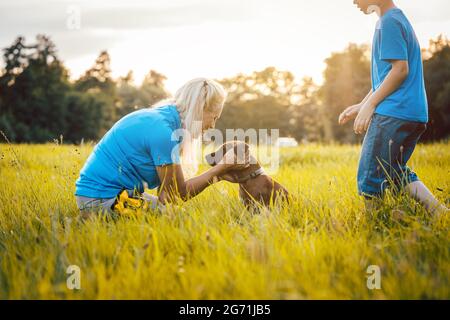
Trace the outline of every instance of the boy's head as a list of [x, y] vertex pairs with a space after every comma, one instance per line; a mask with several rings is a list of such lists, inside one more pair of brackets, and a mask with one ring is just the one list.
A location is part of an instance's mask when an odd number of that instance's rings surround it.
[[353, 2], [362, 12], [366, 14], [370, 14], [377, 11], [380, 8], [386, 5], [388, 3], [393, 1], [391, 0], [354, 0]]

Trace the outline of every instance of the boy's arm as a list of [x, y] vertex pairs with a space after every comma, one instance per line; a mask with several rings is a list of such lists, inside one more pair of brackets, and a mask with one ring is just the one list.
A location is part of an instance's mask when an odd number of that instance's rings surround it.
[[373, 94], [373, 89], [370, 90], [370, 91], [360, 104], [360, 107], [364, 105]]
[[392, 68], [379, 88], [374, 92], [369, 97], [362, 106], [354, 123], [354, 130], [356, 134], [362, 134], [367, 130], [376, 107], [387, 97], [397, 90], [406, 79], [409, 73], [408, 61], [404, 60], [391, 60]]

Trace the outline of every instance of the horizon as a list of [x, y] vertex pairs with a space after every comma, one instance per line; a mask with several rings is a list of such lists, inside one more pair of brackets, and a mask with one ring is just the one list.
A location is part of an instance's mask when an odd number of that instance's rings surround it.
[[[0, 4], [0, 26], [4, 31], [0, 37], [1, 48], [8, 46], [20, 35], [25, 36], [27, 42], [32, 42], [37, 34], [43, 33], [50, 36], [55, 43], [59, 58], [69, 70], [72, 80], [77, 78], [90, 68], [101, 51], [106, 49], [111, 57], [112, 77], [117, 78], [133, 71], [135, 83], [139, 84], [151, 69], [167, 76], [166, 88], [172, 93], [191, 78], [204, 77], [220, 79], [242, 73], [247, 74], [271, 66], [292, 72], [297, 79], [309, 76], [319, 85], [322, 81], [322, 74], [325, 68], [324, 60], [333, 53], [344, 50], [349, 43], [370, 44], [377, 19], [377, 15], [364, 16], [353, 4], [352, 0], [320, 0], [312, 2], [303, 0], [260, 1], [252, 0], [244, 1], [230, 0], [225, 3], [218, 1], [186, 0], [175, 0], [168, 3], [158, 0], [148, 4], [140, 0], [130, 1], [124, 4], [119, 1], [66, 1], [45, 0], [38, 4], [28, 0]], [[438, 9], [449, 5], [442, 0], [430, 0], [425, 7], [420, 0], [400, 0], [395, 2], [405, 13], [413, 25], [422, 48], [428, 48], [429, 40], [441, 35], [448, 36], [446, 31], [450, 29], [450, 13]], [[70, 27], [68, 20], [80, 13], [79, 26]], [[20, 19], [10, 13], [21, 11]]]

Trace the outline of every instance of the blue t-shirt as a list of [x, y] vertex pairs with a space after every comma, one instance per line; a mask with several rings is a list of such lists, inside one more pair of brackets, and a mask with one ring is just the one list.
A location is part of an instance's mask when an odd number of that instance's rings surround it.
[[375, 113], [400, 119], [410, 121], [428, 123], [428, 106], [424, 82], [422, 58], [420, 46], [414, 31], [410, 23], [402, 11], [398, 8], [394, 8], [385, 13], [378, 22], [374, 36], [372, 52], [372, 87], [375, 92], [385, 79], [392, 67], [390, 60], [401, 60], [408, 61], [409, 69], [409, 75], [399, 88], [393, 93], [382, 101], [378, 106]]
[[179, 144], [181, 140], [172, 135], [174, 131], [181, 128], [181, 124], [178, 112], [175, 106], [171, 105], [150, 109], [143, 109], [132, 113], [119, 120], [105, 135], [96, 146], [86, 162], [80, 173], [80, 177], [76, 182], [76, 195], [100, 199], [113, 198], [123, 189], [143, 191], [145, 181], [151, 189], [158, 187], [160, 183], [156, 170], [156, 166], [172, 164], [179, 164]]

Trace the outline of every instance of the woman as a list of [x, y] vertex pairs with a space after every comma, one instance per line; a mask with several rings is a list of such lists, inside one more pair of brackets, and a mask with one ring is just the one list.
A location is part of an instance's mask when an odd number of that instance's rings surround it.
[[[194, 155], [196, 142], [200, 139], [203, 132], [214, 127], [221, 114], [226, 97], [226, 92], [220, 84], [212, 80], [200, 78], [190, 81], [177, 91], [174, 98], [158, 103], [155, 107], [134, 112], [119, 120], [106, 134], [96, 146], [83, 167], [76, 183], [76, 200], [83, 217], [88, 217], [92, 211], [111, 211], [117, 196], [121, 191], [127, 190], [131, 196], [134, 190], [143, 193], [145, 183], [150, 188], [159, 188], [157, 202], [164, 204], [180, 198], [185, 201], [201, 192], [208, 186], [221, 179], [234, 182], [228, 171], [243, 169], [249, 164], [236, 164], [234, 152], [226, 155], [221, 163], [195, 178], [185, 180], [181, 164], [189, 164], [195, 167]], [[182, 139], [175, 139], [180, 129], [185, 129]]]

